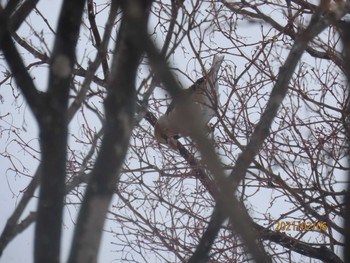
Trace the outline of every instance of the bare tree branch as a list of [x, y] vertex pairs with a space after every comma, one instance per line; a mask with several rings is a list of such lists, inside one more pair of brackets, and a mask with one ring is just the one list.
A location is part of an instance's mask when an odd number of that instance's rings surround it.
[[0, 255], [1, 257], [3, 251], [11, 240], [19, 233], [20, 233], [19, 220], [27, 205], [33, 196], [36, 189], [39, 184], [40, 172], [40, 166], [39, 166], [36, 173], [24, 192], [22, 197], [16, 208], [12, 214], [8, 219], [6, 223], [5, 227], [0, 237]]
[[[232, 226], [234, 231], [241, 235], [249, 251], [253, 256], [254, 258], [269, 262], [269, 259], [263, 250], [262, 246], [256, 238], [255, 234], [249, 226], [250, 219], [248, 213], [239, 209], [239, 205], [236, 199], [232, 195], [232, 190], [227, 179], [223, 173], [220, 163], [214, 149], [213, 145], [203, 133], [199, 126], [190, 121], [197, 119], [191, 114], [194, 114], [188, 100], [184, 95], [178, 85], [174, 77], [168, 69], [168, 66], [158, 52], [156, 48], [146, 35], [144, 35], [143, 45], [151, 61], [151, 64], [161, 80], [166, 86], [176, 102], [182, 104], [184, 116], [188, 114], [186, 123], [191, 131], [193, 137], [197, 143], [199, 149], [203, 155], [203, 159], [214, 176], [219, 188], [218, 205], [223, 206], [230, 216], [230, 220], [232, 220]], [[203, 255], [204, 259], [202, 260], [206, 260], [207, 255]]]
[[[51, 223], [52, 231], [46, 234], [39, 232], [40, 240], [49, 240], [55, 250], [61, 236], [56, 235], [61, 223], [67, 226], [64, 231], [76, 231], [71, 253], [75, 261], [96, 260], [104, 221], [109, 221], [106, 237], [112, 237], [113, 254], [103, 255], [122, 262], [188, 262], [298, 261], [317, 260], [337, 263], [347, 259], [348, 223], [348, 147], [350, 134], [348, 80], [342, 75], [349, 76], [346, 33], [348, 25], [346, 17], [339, 19], [349, 9], [345, 1], [321, 1], [320, 8], [304, 0], [270, 1], [262, 3], [257, 0], [245, 1], [153, 1], [147, 33], [145, 27], [136, 17], [146, 20], [142, 0], [102, 2], [89, 1], [80, 24], [76, 15], [69, 15], [82, 30], [79, 36], [79, 61], [71, 60], [74, 38], [69, 38], [69, 25], [64, 34], [53, 29], [50, 10], [41, 5], [35, 8], [36, 0], [10, 0], [2, 13], [8, 25], [0, 28], [0, 42], [6, 32], [13, 38], [23, 73], [40, 85], [47, 74], [46, 68], [50, 67], [50, 83], [46, 93], [23, 82], [27, 91], [21, 92], [16, 82], [22, 76], [5, 61], [5, 52], [0, 58], [0, 103], [5, 105], [0, 113], [0, 155], [6, 165], [2, 167], [3, 179], [12, 195], [6, 199], [18, 197], [0, 237], [0, 252], [4, 261], [11, 252], [11, 241], [22, 235], [22, 231], [38, 219], [38, 211], [27, 213], [42, 177], [53, 177], [51, 202], [46, 208], [59, 217], [63, 206], [71, 218], [64, 217]], [[181, 81], [189, 86], [210, 66], [211, 56], [218, 53], [226, 56], [219, 73], [220, 106], [208, 124], [207, 136], [197, 129], [195, 120], [187, 124], [193, 132], [192, 136], [178, 139], [176, 150], [158, 145], [154, 138], [153, 126], [169, 104], [169, 93], [182, 106], [183, 114], [191, 118], [192, 110], [178, 87]], [[34, 115], [40, 122], [40, 137], [33, 133], [33, 124], [28, 117], [27, 96], [22, 95], [29, 91], [38, 96], [31, 103], [39, 109]], [[318, 18], [326, 29], [318, 35], [313, 31], [305, 33], [314, 12]], [[117, 43], [112, 61], [111, 79], [107, 78], [111, 40]], [[52, 251], [43, 249], [45, 255], [51, 253], [50, 263], [58, 258]], [[52, 41], [63, 44], [51, 51]], [[66, 166], [65, 187], [62, 191], [65, 161]], [[83, 201], [78, 221], [74, 217]], [[74, 13], [71, 7], [60, 12]], [[40, 175], [45, 161], [47, 171]], [[34, 161], [39, 168], [33, 175]], [[26, 178], [32, 180], [24, 190]], [[54, 155], [63, 155], [53, 163]], [[69, 137], [67, 151], [62, 151]], [[45, 154], [43, 161], [39, 166], [40, 156]], [[208, 135], [214, 143], [207, 142]]]
[[[350, 128], [350, 119], [349, 115], [350, 111], [350, 102], [349, 98], [350, 90], [349, 91], [350, 83], [350, 21], [341, 21], [338, 23], [336, 23], [342, 37], [343, 45], [343, 50], [345, 65], [345, 73], [347, 78], [348, 84], [348, 95], [347, 93], [348, 98], [345, 105], [344, 109], [345, 115], [343, 118], [343, 123], [345, 131], [347, 137], [347, 141], [348, 145], [347, 144], [348, 163], [350, 160], [350, 132], [349, 134]], [[344, 233], [345, 239], [344, 262], [349, 262], [350, 260], [350, 200], [350, 172], [348, 172], [347, 179], [348, 187], [345, 196], [345, 216], [344, 214], [345, 222]]]
[[66, 165], [67, 137], [68, 122], [67, 117], [68, 97], [73, 68], [75, 61], [75, 50], [78, 38], [83, 10], [85, 0], [79, 0], [77, 1], [64, 1], [58, 23], [58, 27], [52, 57], [48, 87], [47, 92], [43, 101], [45, 111], [38, 112], [37, 116], [40, 128], [40, 142], [42, 154], [41, 163], [42, 172], [38, 211], [35, 233], [35, 262], [59, 262], [63, 206], [63, 202], [65, 193]]
[[278, 233], [280, 232], [266, 230], [265, 228], [255, 223], [253, 225], [256, 230], [260, 232], [262, 240], [268, 240], [284, 246], [287, 248], [291, 249], [296, 252], [309, 257], [322, 260], [324, 262], [330, 262], [339, 263], [343, 262], [340, 257], [339, 257], [331, 250], [324, 246], [316, 247], [310, 246], [310, 244], [294, 239], [283, 233]]
[[[87, 70], [84, 75], [84, 81], [80, 90], [75, 99], [70, 106], [68, 113], [68, 119], [71, 120], [76, 112], [80, 107], [83, 102], [90, 87], [90, 85], [93, 80], [95, 76], [96, 71], [102, 62], [103, 64], [107, 64], [106, 54], [107, 54], [108, 45], [116, 16], [118, 10], [118, 6], [112, 2], [111, 7], [110, 13], [106, 23], [105, 29], [102, 41], [99, 41], [98, 45], [97, 52], [95, 59], [90, 64]], [[105, 80], [109, 79], [108, 78], [109, 72], [108, 66], [104, 65], [104, 70]]]
[[[96, 20], [95, 22], [94, 4], [92, 0], [88, 0], [87, 2], [88, 14], [90, 24], [93, 35], [95, 40], [95, 44], [98, 49], [100, 49], [101, 44], [102, 40], [101, 39], [100, 34], [97, 27]], [[102, 52], [99, 52], [102, 57], [101, 59], [102, 63], [103, 70], [105, 78], [105, 80], [108, 80], [109, 76], [109, 68], [108, 63], [106, 57], [106, 52], [100, 53]], [[112, 7], [111, 9], [112, 13], [114, 11]], [[113, 14], [114, 18], [116, 15], [117, 14]]]
[[11, 15], [9, 25], [10, 32], [15, 31], [20, 27], [22, 23], [25, 19], [35, 7], [39, 0], [25, 0]]
[[[321, 16], [320, 12], [315, 12], [308, 27], [296, 40], [288, 56], [284, 65], [280, 69], [279, 76], [272, 91], [265, 110], [250, 139], [248, 144], [238, 158], [230, 176], [231, 180], [235, 183], [233, 189], [236, 190], [240, 181], [244, 179], [248, 168], [261, 147], [264, 141], [269, 134], [270, 127], [287, 92], [289, 82], [295, 69], [297, 64], [306, 48], [309, 41], [311, 40], [326, 28], [330, 23], [330, 18], [327, 19]], [[205, 247], [208, 235], [216, 235], [219, 230], [218, 224], [222, 224], [226, 217], [220, 219], [220, 215], [225, 215], [224, 211], [220, 211], [220, 204], [218, 204], [212, 215], [213, 219], [209, 224], [206, 232], [203, 236], [201, 241], [193, 257], [193, 262], [205, 262], [209, 249], [208, 245]], [[227, 192], [230, 192], [231, 187], [221, 183], [219, 187], [227, 187]], [[205, 249], [206, 253], [200, 253], [198, 252]], [[259, 257], [256, 257], [256, 259], [263, 260]], [[238, 219], [235, 223], [240, 223]], [[217, 231], [216, 233], [212, 230], [214, 229]], [[211, 239], [213, 243], [213, 237]]]
[[7, 18], [4, 12], [0, 12], [0, 22], [1, 26], [0, 31], [0, 46], [3, 51], [4, 55], [15, 78], [17, 84], [19, 88], [22, 92], [25, 97], [35, 116], [38, 117], [38, 113], [42, 110], [42, 105], [43, 95], [39, 93], [35, 86], [33, 81], [26, 68], [21, 57], [12, 41], [8, 28]]
[[79, 215], [69, 259], [69, 263], [78, 262], [95, 262], [100, 241], [105, 218], [115, 187], [119, 179], [119, 175], [128, 147], [133, 124], [133, 120], [136, 102], [136, 93], [134, 83], [136, 75], [136, 71], [142, 52], [135, 40], [140, 41], [137, 36], [145, 34], [150, 5], [152, 1], [121, 1], [123, 12], [122, 24], [119, 30], [118, 39], [115, 50], [112, 67], [112, 76], [108, 88], [108, 92], [105, 104], [106, 119], [104, 136], [102, 140], [101, 149], [92, 172], [85, 196]]
[[15, 10], [20, 1], [21, 0], [12, 0], [8, 1], [8, 2], [4, 10], [4, 11], [6, 15], [7, 16], [9, 17], [11, 13]]

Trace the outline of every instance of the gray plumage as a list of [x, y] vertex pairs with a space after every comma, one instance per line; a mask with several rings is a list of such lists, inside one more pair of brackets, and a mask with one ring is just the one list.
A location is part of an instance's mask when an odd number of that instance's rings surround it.
[[[224, 56], [215, 55], [210, 69], [203, 77], [199, 79], [188, 89], [184, 90], [185, 95], [190, 97], [189, 98], [191, 102], [192, 100], [199, 114], [200, 122], [201, 124], [206, 125], [215, 115], [215, 107], [217, 107], [218, 99], [218, 73], [224, 58]], [[183, 125], [183, 120], [182, 116], [183, 112], [179, 108], [181, 106], [172, 101], [168, 107], [166, 113], [159, 118], [155, 126], [155, 130], [154, 132], [156, 140], [160, 143], [170, 145], [172, 148], [176, 148], [176, 140], [181, 136], [188, 136], [189, 134], [186, 125]]]

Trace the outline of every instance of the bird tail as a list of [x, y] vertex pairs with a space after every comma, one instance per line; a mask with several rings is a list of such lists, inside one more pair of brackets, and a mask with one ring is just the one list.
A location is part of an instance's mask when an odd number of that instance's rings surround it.
[[217, 78], [218, 73], [224, 58], [225, 57], [217, 54], [215, 56], [214, 54], [212, 65], [210, 71], [208, 72], [208, 76], [212, 82], [215, 82]]
[[216, 94], [218, 92], [218, 73], [224, 58], [224, 56], [221, 56], [216, 54], [215, 56], [214, 54], [212, 65], [206, 76], [207, 81], [206, 83], [207, 87], [206, 88], [210, 93], [214, 93], [216, 95], [211, 97], [218, 98], [218, 94]]

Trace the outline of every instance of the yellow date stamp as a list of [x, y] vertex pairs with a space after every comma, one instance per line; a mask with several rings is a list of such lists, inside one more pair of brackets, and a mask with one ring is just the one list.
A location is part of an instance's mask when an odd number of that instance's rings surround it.
[[276, 224], [275, 231], [326, 231], [327, 229], [327, 223], [318, 221], [314, 222], [308, 221], [277, 221]]

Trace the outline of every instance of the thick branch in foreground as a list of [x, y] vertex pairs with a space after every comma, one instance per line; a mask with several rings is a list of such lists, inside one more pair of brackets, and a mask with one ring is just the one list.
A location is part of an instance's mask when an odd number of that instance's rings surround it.
[[100, 150], [88, 184], [85, 196], [80, 210], [69, 259], [70, 263], [77, 262], [81, 263], [90, 262], [96, 262], [106, 214], [119, 177], [120, 170], [122, 166], [127, 150], [132, 130], [136, 101], [136, 91], [134, 85], [137, 70], [142, 52], [138, 45], [135, 41], [140, 41], [137, 36], [143, 35], [146, 29], [149, 11], [150, 1], [138, 1], [121, 1], [123, 12], [123, 16], [118, 35], [114, 58], [113, 59], [111, 79], [108, 88], [107, 97], [105, 101], [105, 112], [106, 120], [104, 130], [105, 131]]
[[24, 1], [20, 1], [22, 2], [21, 5], [12, 13], [11, 11], [10, 14], [11, 14], [10, 19], [9, 28], [11, 32], [15, 31], [20, 27], [22, 23], [26, 18], [32, 11], [35, 7], [39, 0], [28, 0]]
[[37, 115], [40, 131], [41, 163], [42, 172], [35, 235], [34, 257], [36, 262], [59, 262], [62, 220], [63, 204], [65, 193], [66, 160], [68, 125], [67, 113], [69, 89], [72, 75], [72, 71], [75, 61], [75, 50], [79, 33], [84, 4], [84, 0], [78, 0], [74, 1], [66, 0], [63, 3], [59, 19], [50, 68], [49, 82], [47, 91], [42, 102], [42, 110]]

